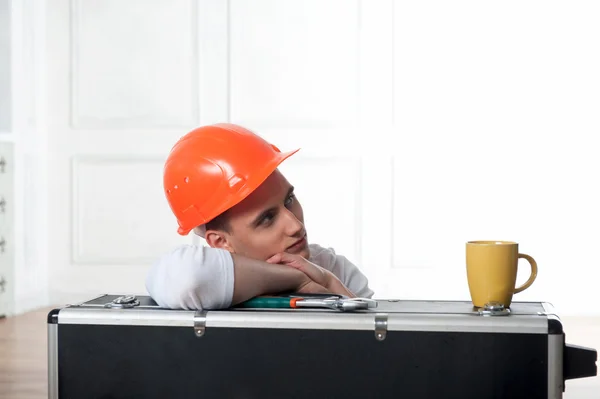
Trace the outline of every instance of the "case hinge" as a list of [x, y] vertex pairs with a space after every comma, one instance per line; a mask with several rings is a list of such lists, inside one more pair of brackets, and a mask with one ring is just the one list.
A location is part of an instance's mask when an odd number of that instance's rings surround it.
[[386, 338], [387, 332], [388, 321], [387, 320], [387, 314], [376, 314], [374, 323], [375, 325], [375, 337], [378, 341], [382, 341]]
[[196, 337], [200, 337], [204, 336], [205, 332], [206, 324], [206, 316], [207, 312], [205, 311], [197, 311], [194, 316], [194, 330]]

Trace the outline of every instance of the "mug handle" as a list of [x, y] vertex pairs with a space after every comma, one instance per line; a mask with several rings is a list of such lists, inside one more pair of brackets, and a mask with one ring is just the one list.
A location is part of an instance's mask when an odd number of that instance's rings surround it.
[[521, 287], [515, 288], [514, 292], [515, 294], [521, 292], [530, 287], [535, 280], [536, 279], [538, 270], [536, 261], [530, 256], [528, 255], [519, 253], [517, 258], [523, 258], [527, 260], [530, 264], [531, 268], [531, 274], [528, 280]]

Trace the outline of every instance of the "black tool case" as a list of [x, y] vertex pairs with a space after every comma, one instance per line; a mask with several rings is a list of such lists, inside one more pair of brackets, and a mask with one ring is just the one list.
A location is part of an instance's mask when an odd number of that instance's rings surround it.
[[350, 312], [322, 309], [257, 309], [237, 308], [209, 311], [176, 310], [160, 308], [147, 296], [104, 295], [89, 301], [52, 310], [48, 315], [49, 398], [142, 398], [146, 399], [205, 398], [261, 398], [362, 398], [461, 398], [562, 398], [566, 380], [596, 376], [597, 350], [566, 344], [564, 327], [550, 304], [538, 302], [514, 302], [510, 309], [476, 309], [467, 301], [378, 300], [377, 307]]

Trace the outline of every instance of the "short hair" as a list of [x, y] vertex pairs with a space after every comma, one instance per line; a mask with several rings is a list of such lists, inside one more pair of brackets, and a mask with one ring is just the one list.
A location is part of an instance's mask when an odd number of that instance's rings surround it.
[[205, 224], [205, 230], [212, 230], [223, 231], [231, 234], [231, 230], [228, 217], [227, 216], [227, 212], [223, 212]]

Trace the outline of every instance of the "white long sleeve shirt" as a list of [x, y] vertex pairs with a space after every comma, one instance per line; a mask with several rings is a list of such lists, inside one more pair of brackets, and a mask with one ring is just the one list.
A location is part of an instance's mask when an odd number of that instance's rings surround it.
[[[231, 306], [234, 288], [234, 266], [231, 254], [225, 250], [199, 245], [182, 245], [160, 257], [150, 268], [146, 281], [146, 288], [149, 294], [159, 306], [168, 308], [192, 310], [209, 309], [222, 309]], [[310, 254], [308, 260], [332, 272], [351, 291], [359, 297], [371, 298], [374, 293], [368, 286], [368, 280], [362, 272], [344, 256], [336, 254], [332, 248], [324, 248], [316, 244], [309, 244]]]

